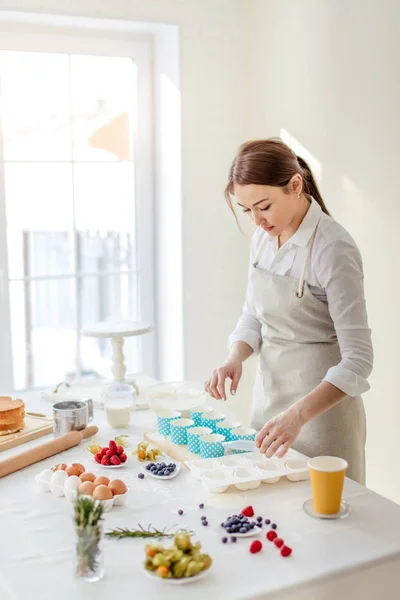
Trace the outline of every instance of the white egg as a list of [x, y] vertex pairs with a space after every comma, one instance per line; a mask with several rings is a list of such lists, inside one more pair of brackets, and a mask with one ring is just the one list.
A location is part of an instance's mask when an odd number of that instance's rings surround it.
[[53, 474], [53, 471], [50, 469], [47, 469], [43, 470], [39, 473], [38, 478], [41, 481], [49, 483], [51, 478]]
[[63, 497], [64, 495], [64, 489], [62, 486], [54, 485], [50, 485], [50, 489], [52, 493], [53, 496], [58, 497]]
[[64, 486], [64, 490], [65, 490], [69, 491], [78, 489], [82, 482], [80, 478], [76, 476], [70, 476], [65, 482]]
[[65, 483], [68, 478], [68, 474], [64, 471], [60, 470], [53, 473], [51, 478], [50, 479], [50, 486], [51, 488], [57, 486], [63, 487]]

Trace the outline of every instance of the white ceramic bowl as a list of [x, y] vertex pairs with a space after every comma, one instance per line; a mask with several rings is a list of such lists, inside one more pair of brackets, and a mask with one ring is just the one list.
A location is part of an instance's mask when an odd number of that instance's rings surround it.
[[[307, 461], [299, 459], [295, 460], [290, 460], [285, 463], [286, 468], [287, 468], [294, 472], [286, 474], [286, 478], [291, 481], [296, 482], [306, 480], [310, 477], [308, 468]], [[295, 471], [299, 469], [306, 469], [302, 472]]]
[[265, 475], [265, 479], [264, 477], [261, 482], [270, 484], [275, 483], [281, 479], [280, 475], [273, 476], [277, 469], [277, 464], [270, 460], [264, 460], [259, 462], [255, 463], [255, 467], [260, 474]]
[[[243, 480], [253, 477], [251, 476], [257, 477], [257, 473], [254, 468], [241, 467], [237, 467], [234, 472], [234, 476], [238, 478]], [[240, 482], [235, 483], [235, 487], [239, 490], [244, 491], [249, 490], [256, 489], [261, 485], [261, 480], [254, 479], [256, 480], [251, 480]]]
[[[222, 493], [228, 489], [229, 485], [226, 481], [228, 479], [228, 475], [226, 471], [220, 469], [218, 470], [208, 471], [203, 473], [202, 478], [203, 482], [207, 485], [205, 487], [214, 493]], [[214, 485], [211, 488], [209, 484]]]

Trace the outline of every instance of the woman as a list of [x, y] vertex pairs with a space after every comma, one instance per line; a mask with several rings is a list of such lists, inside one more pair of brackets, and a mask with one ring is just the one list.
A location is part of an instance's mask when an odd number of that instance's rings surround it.
[[342, 457], [349, 463], [348, 476], [361, 483], [365, 483], [365, 412], [360, 394], [370, 389], [367, 379], [372, 370], [373, 354], [364, 298], [362, 261], [357, 246], [345, 229], [330, 217], [308, 165], [279, 139], [248, 142], [242, 145], [232, 163], [224, 196], [233, 211], [231, 194], [236, 198], [238, 206], [253, 219], [257, 227], [252, 239], [248, 289], [243, 313], [234, 332], [230, 335], [230, 350], [227, 358], [206, 383], [206, 389], [213, 398], [226, 400], [225, 379], [231, 379], [231, 394], [235, 393], [241, 377], [243, 362], [254, 353], [260, 355], [253, 399], [251, 425], [258, 430], [256, 445], [268, 457], [282, 457], [291, 446], [308, 456], [331, 455]]

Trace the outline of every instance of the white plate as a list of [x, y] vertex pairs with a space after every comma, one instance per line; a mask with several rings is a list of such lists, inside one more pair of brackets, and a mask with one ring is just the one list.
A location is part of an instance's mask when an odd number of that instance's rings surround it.
[[125, 463], [122, 463], [118, 465], [102, 465], [101, 463], [97, 463], [93, 456], [93, 459], [97, 466], [102, 468], [111, 469], [120, 468], [124, 467], [126, 463], [128, 461], [125, 461]]
[[180, 578], [175, 578], [177, 579], [172, 578], [166, 579], [159, 577], [152, 572], [146, 569], [143, 569], [144, 572], [150, 579], [159, 581], [163, 583], [174, 585], [180, 585], [193, 582], [198, 581], [204, 578], [210, 573], [211, 567], [206, 570], [199, 573], [199, 574], [192, 577]]
[[220, 528], [220, 529], [223, 533], [222, 537], [228, 537], [228, 539], [232, 536], [239, 538], [253, 537], [257, 535], [263, 531], [263, 528], [260, 528], [256, 526], [253, 530], [251, 530], [245, 534], [241, 533], [227, 533], [226, 529], [221, 527]]
[[[150, 470], [146, 470], [146, 468], [142, 466], [142, 472], [146, 475], [158, 480], [169, 480], [175, 478], [179, 473], [181, 469], [181, 463], [178, 462], [173, 460], [167, 459], [171, 463], [175, 464], [176, 465], [176, 469], [175, 470], [171, 475], [167, 476], [158, 476], [153, 474]], [[156, 461], [152, 461], [150, 462], [154, 462]]]

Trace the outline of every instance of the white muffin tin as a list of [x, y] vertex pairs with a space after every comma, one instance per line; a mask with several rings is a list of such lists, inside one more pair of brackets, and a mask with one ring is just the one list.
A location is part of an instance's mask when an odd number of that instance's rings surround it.
[[274, 457], [269, 459], [257, 452], [229, 455], [220, 458], [191, 460], [186, 463], [194, 477], [200, 480], [206, 489], [214, 493], [223, 493], [231, 486], [242, 491], [256, 489], [263, 483], [271, 484], [278, 482], [283, 476], [292, 481], [299, 481], [309, 479], [309, 470], [307, 464], [307, 459], [293, 450], [289, 450], [287, 454], [281, 459]]

